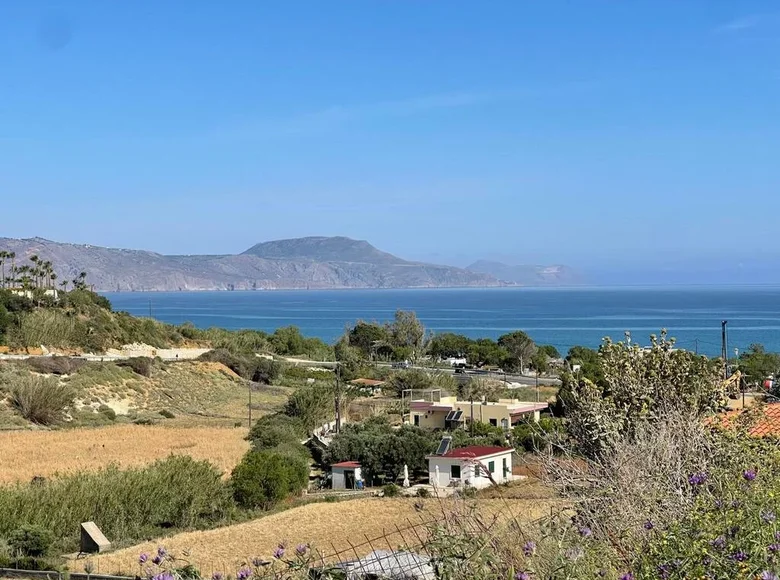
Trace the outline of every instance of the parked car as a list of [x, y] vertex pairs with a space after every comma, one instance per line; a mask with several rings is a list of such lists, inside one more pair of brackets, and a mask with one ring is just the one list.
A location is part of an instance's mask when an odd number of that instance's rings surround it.
[[404, 361], [400, 362], [396, 362], [392, 364], [392, 368], [404, 369], [408, 369], [412, 365], [407, 361]]

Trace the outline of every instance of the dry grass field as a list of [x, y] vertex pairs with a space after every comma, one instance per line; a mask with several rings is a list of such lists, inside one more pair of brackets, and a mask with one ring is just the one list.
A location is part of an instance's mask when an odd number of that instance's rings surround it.
[[[396, 549], [402, 546], [416, 547], [420, 544], [417, 535], [407, 529], [410, 525], [439, 520], [443, 511], [466, 510], [475, 505], [484, 517], [515, 518], [521, 521], [528, 521], [548, 513], [552, 502], [533, 500], [504, 500], [496, 499], [474, 500], [448, 500], [401, 498], [365, 498], [333, 503], [312, 503], [245, 523], [207, 531], [184, 533], [93, 558], [92, 562], [101, 573], [137, 574], [139, 553], [155, 551], [160, 544], [177, 555], [188, 553], [188, 560], [196, 565], [206, 578], [216, 571], [234, 574], [241, 564], [256, 556], [269, 558], [274, 548], [282, 541], [293, 547], [300, 543], [309, 543], [328, 560], [355, 558], [355, 551], [362, 557], [374, 549]], [[416, 530], [422, 539], [425, 535], [425, 526], [417, 526]], [[74, 567], [82, 569], [84, 561], [80, 560]], [[343, 551], [341, 558], [333, 558], [334, 554]], [[373, 540], [369, 546], [367, 539]]]
[[28, 481], [35, 476], [49, 477], [57, 473], [65, 473], [80, 470], [91, 470], [113, 463], [123, 466], [139, 466], [171, 454], [188, 455], [196, 459], [207, 460], [225, 470], [232, 470], [250, 446], [244, 439], [247, 430], [238, 428], [196, 427], [192, 428], [161, 426], [120, 425], [92, 429], [83, 428], [55, 431], [24, 431], [0, 432], [0, 483]]

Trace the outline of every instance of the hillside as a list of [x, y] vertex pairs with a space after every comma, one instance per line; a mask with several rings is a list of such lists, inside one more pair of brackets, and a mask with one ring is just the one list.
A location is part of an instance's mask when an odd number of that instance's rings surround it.
[[578, 273], [566, 266], [511, 265], [500, 262], [484, 260], [480, 260], [470, 265], [465, 269], [473, 272], [491, 276], [503, 282], [527, 286], [552, 286], [576, 284], [583, 283]]
[[70, 280], [83, 271], [96, 291], [155, 291], [256, 289], [398, 288], [473, 287], [500, 286], [500, 282], [493, 276], [454, 267], [410, 262], [379, 250], [367, 242], [341, 237], [313, 237], [261, 243], [238, 255], [208, 255], [174, 256], [139, 250], [119, 249], [54, 242], [40, 238], [22, 239], [0, 238], [0, 250], [15, 252], [18, 262], [35, 255], [52, 263], [61, 280]]

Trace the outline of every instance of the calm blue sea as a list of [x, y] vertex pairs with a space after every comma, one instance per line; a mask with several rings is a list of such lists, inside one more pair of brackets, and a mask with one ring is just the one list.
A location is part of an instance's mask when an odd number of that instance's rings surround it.
[[272, 331], [279, 326], [296, 325], [306, 334], [332, 342], [355, 320], [384, 321], [391, 319], [396, 309], [414, 310], [427, 327], [436, 332], [452, 331], [474, 337], [497, 337], [505, 332], [522, 329], [539, 343], [553, 344], [563, 353], [574, 345], [597, 347], [605, 335], [621, 341], [629, 330], [635, 343], [647, 344], [649, 335], [666, 327], [681, 347], [712, 355], [720, 354], [721, 320], [727, 319], [730, 356], [736, 348], [743, 350], [753, 342], [763, 343], [769, 350], [780, 351], [780, 287], [753, 287], [607, 288], [557, 289], [474, 289], [283, 291], [138, 293], [106, 293], [115, 308], [139, 315], [152, 317], [171, 323], [191, 322], [199, 327], [251, 328]]

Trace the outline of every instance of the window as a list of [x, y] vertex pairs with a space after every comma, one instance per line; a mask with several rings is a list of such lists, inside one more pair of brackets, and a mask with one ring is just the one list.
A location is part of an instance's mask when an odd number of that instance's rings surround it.
[[509, 425], [508, 421], [506, 418], [502, 418], [504, 419], [501, 419], [501, 427], [505, 429], [508, 429]]
[[503, 472], [503, 476], [506, 476], [509, 470], [508, 467], [507, 462], [507, 458], [503, 458], [502, 463]]
[[495, 472], [495, 461], [490, 461], [488, 464], [488, 469], [491, 474]]
[[420, 422], [420, 417], [419, 415], [415, 415], [414, 418], [414, 424], [415, 426], [419, 426]]
[[452, 465], [451, 467], [451, 471], [450, 475], [452, 479], [460, 479], [461, 475], [461, 469], [460, 465]]
[[489, 424], [494, 427], [497, 426], [497, 419], [493, 418], [492, 417], [489, 421]]

